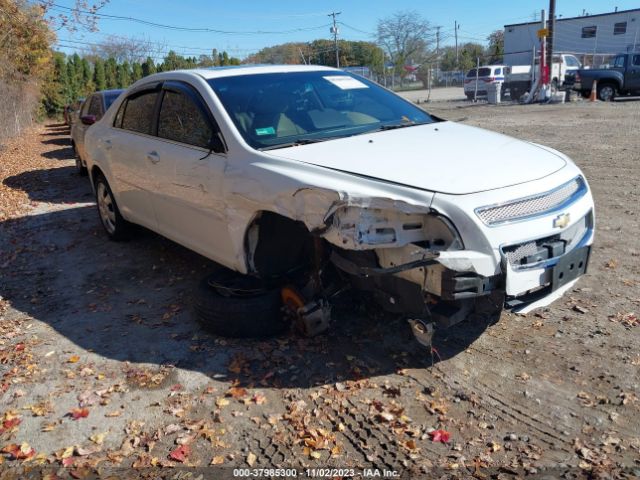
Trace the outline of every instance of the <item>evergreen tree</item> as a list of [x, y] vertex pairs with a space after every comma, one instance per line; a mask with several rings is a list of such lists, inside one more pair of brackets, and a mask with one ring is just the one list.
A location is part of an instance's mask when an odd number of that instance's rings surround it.
[[137, 81], [143, 77], [143, 70], [141, 64], [137, 62], [133, 63], [132, 68], [131, 83], [133, 83]]
[[145, 77], [152, 74], [156, 73], [156, 67], [152, 58], [151, 57], [147, 57], [146, 61], [142, 63], [142, 75]]
[[101, 90], [105, 90], [106, 88], [105, 64], [103, 60], [99, 58], [97, 58], [94, 63], [94, 72], [93, 81], [96, 90], [100, 91]]
[[105, 63], [105, 69], [106, 89], [114, 89], [118, 87], [117, 74], [117, 62], [113, 57], [109, 57]]
[[129, 86], [131, 81], [131, 72], [130, 65], [126, 60], [121, 64], [117, 65], [117, 82], [118, 88], [125, 88]]

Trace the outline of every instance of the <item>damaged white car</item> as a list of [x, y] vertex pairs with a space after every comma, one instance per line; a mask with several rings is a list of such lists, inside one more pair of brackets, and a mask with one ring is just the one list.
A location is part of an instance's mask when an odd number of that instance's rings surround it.
[[580, 169], [564, 155], [549, 148], [436, 118], [373, 82], [339, 70], [316, 66], [250, 66], [160, 73], [140, 80], [124, 93], [86, 135], [87, 162], [102, 222], [110, 238], [124, 238], [132, 223], [145, 226], [241, 274], [242, 280], [206, 279], [198, 308], [200, 316], [226, 335], [245, 334], [249, 325], [256, 334], [270, 333], [286, 324], [282, 319], [282, 304], [308, 334], [326, 328], [331, 297], [350, 286], [371, 292], [384, 308], [407, 316], [419, 341], [427, 344], [432, 331], [466, 319], [481, 299], [490, 298], [501, 307], [526, 310], [549, 304], [572, 286], [586, 270], [594, 234], [594, 206], [589, 186]]

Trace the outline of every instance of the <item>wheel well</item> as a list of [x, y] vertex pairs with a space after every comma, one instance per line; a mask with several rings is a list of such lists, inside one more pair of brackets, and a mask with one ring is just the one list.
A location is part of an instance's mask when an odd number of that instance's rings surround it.
[[309, 266], [313, 262], [314, 238], [303, 222], [294, 220], [279, 214], [268, 211], [260, 211], [245, 232], [245, 251], [248, 270], [256, 273], [265, 278], [280, 276], [293, 270]]
[[91, 170], [91, 182], [93, 186], [95, 184], [95, 180], [98, 174], [104, 176], [104, 174], [100, 168], [98, 166], [94, 165]]
[[600, 82], [598, 82], [598, 88], [605, 86], [610, 86], [614, 88], [617, 91], [619, 88], [618, 82], [611, 80], [604, 80]]

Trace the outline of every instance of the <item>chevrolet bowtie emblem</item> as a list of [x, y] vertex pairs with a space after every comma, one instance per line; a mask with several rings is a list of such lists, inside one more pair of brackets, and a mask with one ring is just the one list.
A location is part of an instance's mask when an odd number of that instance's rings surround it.
[[556, 217], [553, 221], [553, 227], [556, 228], [563, 228], [567, 226], [570, 222], [570, 214], [566, 213], [565, 213]]

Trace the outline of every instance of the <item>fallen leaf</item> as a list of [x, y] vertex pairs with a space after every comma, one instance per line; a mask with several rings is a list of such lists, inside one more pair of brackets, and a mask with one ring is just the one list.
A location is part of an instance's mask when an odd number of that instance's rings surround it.
[[108, 433], [109, 432], [102, 432], [104, 433], [95, 434], [90, 436], [89, 439], [94, 443], [98, 445], [100, 445], [103, 443], [104, 439]]
[[221, 397], [216, 400], [216, 404], [219, 408], [220, 407], [226, 406], [230, 404], [229, 400], [226, 399], [222, 397]]
[[88, 417], [89, 413], [89, 409], [85, 407], [86, 408], [75, 408], [71, 410], [68, 414], [73, 420], [77, 420], [81, 418], [85, 418]]
[[80, 359], [81, 358], [77, 355], [74, 355], [68, 358], [67, 363], [77, 363]]
[[412, 450], [417, 450], [418, 447], [413, 439], [409, 439], [411, 440], [407, 440], [404, 444], [407, 449]]
[[169, 459], [179, 462], [184, 462], [190, 454], [190, 449], [189, 445], [181, 445], [178, 447], [169, 454]]
[[222, 456], [214, 456], [210, 463], [212, 465], [219, 465], [223, 463], [224, 463], [224, 457]]
[[310, 454], [311, 457], [315, 459], [320, 459], [321, 457], [321, 453], [318, 451], [311, 451]]
[[244, 397], [247, 395], [247, 391], [245, 388], [239, 387], [232, 387], [224, 394], [228, 397], [231, 397], [235, 399], [239, 399]]
[[4, 447], [0, 452], [9, 454], [11, 460], [24, 460], [29, 459], [35, 455], [35, 450], [27, 443], [25, 442], [20, 445], [14, 444], [10, 444]]
[[429, 431], [429, 435], [434, 442], [448, 443], [450, 440], [450, 433], [444, 430], [438, 429], [439, 430], [434, 430], [430, 432]]
[[251, 452], [250, 451], [246, 459], [247, 464], [251, 467], [254, 465], [257, 459], [257, 456]]

